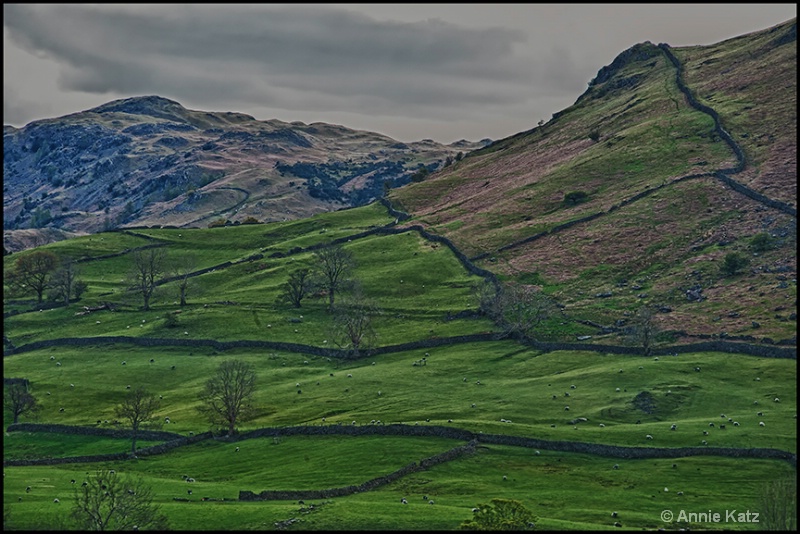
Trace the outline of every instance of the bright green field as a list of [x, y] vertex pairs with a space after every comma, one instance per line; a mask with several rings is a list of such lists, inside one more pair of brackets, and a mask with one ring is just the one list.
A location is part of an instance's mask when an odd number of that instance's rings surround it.
[[[271, 426], [390, 423], [450, 426], [477, 432], [638, 447], [699, 447], [704, 438], [710, 447], [773, 448], [796, 453], [796, 361], [717, 353], [701, 353], [655, 358], [568, 351], [542, 353], [508, 340], [391, 353], [367, 359], [346, 360], [271, 350], [162, 347], [145, 348], [128, 344], [52, 347], [4, 357], [4, 377], [26, 377], [43, 407], [34, 422], [109, 427], [116, 407], [130, 387], [142, 385], [162, 398], [158, 418], [163, 430], [185, 434], [210, 430], [198, 411], [198, 392], [222, 360], [236, 358], [252, 363], [257, 372], [256, 417], [237, 426], [241, 432]], [[209, 440], [158, 455], [108, 464], [119, 472], [141, 475], [152, 487], [174, 530], [272, 530], [276, 521], [301, 519], [290, 528], [312, 530], [450, 530], [471, 517], [471, 507], [498, 497], [516, 498], [540, 517], [539, 529], [603, 529], [613, 527], [612, 510], [625, 528], [675, 527], [658, 519], [662, 510], [698, 512], [756, 508], [762, 483], [795, 474], [788, 462], [703, 456], [677, 459], [626, 460], [495, 445], [478, 446], [477, 452], [364, 493], [322, 501], [308, 514], [295, 501], [237, 502], [238, 491], [324, 489], [358, 484], [464, 443], [431, 437], [371, 436], [291, 437], [240, 440], [238, 454], [223, 440]], [[309, 299], [298, 309], [273, 304], [291, 270], [314, 265], [307, 251], [271, 258], [270, 251], [284, 252], [391, 222], [377, 206], [369, 206], [290, 223], [193, 230], [136, 230], [167, 242], [170, 256], [193, 253], [198, 269], [264, 252], [266, 257], [195, 277], [176, 329], [164, 326], [164, 314], [178, 309], [175, 289], [166, 284], [147, 313], [134, 298], [122, 298], [127, 255], [79, 264], [90, 289], [78, 305], [6, 317], [4, 332], [16, 346], [42, 339], [114, 335], [229, 340], [275, 340], [330, 347], [326, 301]], [[494, 330], [488, 319], [449, 319], [445, 316], [476, 307], [471, 286], [480, 279], [467, 273], [449, 249], [410, 233], [354, 239], [346, 244], [358, 263], [354, 274], [383, 311], [375, 320], [378, 346]], [[5, 528], [67, 528], [73, 478], [80, 481], [98, 465], [66, 464], [56, 466], [4, 467]], [[72, 456], [126, 451], [128, 440], [13, 431], [4, 437], [4, 458]], [[43, 248], [87, 248], [93, 256], [121, 251], [147, 241], [124, 234], [108, 233]], [[82, 305], [95, 305], [110, 299], [118, 309], [76, 316]], [[693, 529], [757, 529], [758, 524], [690, 524]], [[652, 404], [646, 411], [634, 401], [640, 393], [651, 394]], [[190, 488], [182, 475], [198, 480]], [[6, 311], [27, 306], [7, 303]], [[412, 365], [425, 356], [427, 365]]]

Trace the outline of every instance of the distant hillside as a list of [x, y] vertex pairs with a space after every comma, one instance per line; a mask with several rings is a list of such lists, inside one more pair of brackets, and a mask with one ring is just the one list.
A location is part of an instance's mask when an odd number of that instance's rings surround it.
[[148, 225], [205, 226], [216, 220], [240, 222], [249, 217], [262, 221], [295, 219], [348, 206], [363, 205], [382, 195], [385, 189], [408, 183], [421, 164], [434, 171], [448, 159], [486, 145], [490, 141], [476, 142], [460, 141], [447, 146], [428, 140], [405, 144], [380, 134], [323, 123], [260, 121], [241, 113], [192, 111], [171, 100], [154, 95], [117, 100], [80, 113], [33, 122], [20, 129], [4, 125], [4, 227], [7, 247], [14, 248], [13, 230], [36, 228], [51, 228], [90, 233], [114, 227]]
[[[574, 105], [556, 114], [547, 123], [493, 143], [423, 181], [390, 192], [392, 203], [414, 216], [408, 224], [422, 224], [447, 237], [483, 267], [511, 279], [543, 287], [572, 311], [607, 333], [625, 324], [630, 314], [645, 302], [660, 307], [659, 321], [668, 328], [709, 336], [784, 339], [796, 337], [797, 87], [796, 19], [777, 26], [708, 46], [673, 48], [646, 42], [630, 47], [600, 71]], [[731, 252], [742, 255], [749, 265], [735, 276], [722, 276], [720, 266]]]

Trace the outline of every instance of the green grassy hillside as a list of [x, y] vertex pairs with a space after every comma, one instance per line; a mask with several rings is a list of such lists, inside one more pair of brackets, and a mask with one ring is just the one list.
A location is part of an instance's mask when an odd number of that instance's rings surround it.
[[[199, 413], [198, 393], [220, 362], [236, 358], [252, 364], [257, 371], [256, 417], [237, 426], [241, 433], [267, 427], [394, 424], [451, 428], [486, 434], [633, 447], [769, 448], [796, 453], [796, 361], [736, 354], [695, 353], [655, 358], [584, 351], [541, 352], [511, 340], [496, 340], [391, 352], [358, 360], [273, 349], [118, 344], [60, 345], [4, 355], [4, 377], [25, 377], [42, 406], [36, 422], [116, 429], [114, 412], [130, 387], [144, 386], [162, 399], [158, 413], [161, 429], [189, 436], [214, 428]], [[459, 440], [429, 436], [330, 435], [243, 439], [234, 444], [225, 439], [212, 439], [134, 460], [38, 466], [4, 466], [4, 527], [17, 529], [68, 528], [73, 478], [79, 482], [99, 466], [144, 477], [175, 530], [275, 529], [276, 522], [299, 519], [288, 528], [315, 530], [407, 530], [454, 529], [472, 516], [471, 507], [498, 497], [517, 499], [539, 516], [539, 529], [601, 529], [613, 527], [612, 510], [625, 528], [675, 527], [658, 519], [662, 509], [757, 509], [763, 481], [793, 476], [795, 470], [787, 461], [707, 456], [639, 460], [481, 443], [474, 453], [413, 473], [368, 492], [312, 501], [238, 501], [239, 491], [318, 490], [360, 484], [465, 443]], [[372, 205], [293, 222], [193, 230], [143, 229], [130, 233], [110, 232], [36, 248], [88, 258], [77, 265], [89, 288], [77, 304], [30, 312], [33, 303], [21, 295], [7, 300], [4, 334], [15, 347], [54, 338], [126, 336], [144, 338], [279, 341], [321, 348], [328, 346], [331, 320], [325, 299], [307, 299], [300, 309], [274, 302], [293, 269], [316, 266], [309, 247], [340, 239], [357, 262], [353, 274], [382, 311], [374, 318], [378, 347], [496, 330], [488, 318], [458, 313], [478, 307], [471, 288], [481, 278], [468, 272], [449, 248], [412, 232], [355, 236], [393, 221], [381, 205]], [[149, 311], [141, 311], [141, 301], [124, 290], [133, 247], [163, 243], [170, 258], [193, 256], [196, 270], [244, 260], [192, 278], [186, 306], [178, 306], [175, 282], [162, 285]], [[86, 455], [128, 451], [128, 439], [7, 431], [3, 459]], [[694, 528], [757, 530], [757, 524], [680, 524]], [[578, 327], [553, 319], [546, 329], [556, 338]], [[167, 327], [165, 316], [179, 309], [178, 326]], [[76, 314], [109, 301], [115, 309]], [[5, 269], [11, 268], [18, 254], [5, 257]], [[198, 481], [187, 485], [184, 474]]]

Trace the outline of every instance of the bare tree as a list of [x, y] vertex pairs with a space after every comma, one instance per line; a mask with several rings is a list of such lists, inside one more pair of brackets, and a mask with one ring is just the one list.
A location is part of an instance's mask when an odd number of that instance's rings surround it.
[[180, 306], [187, 306], [186, 297], [190, 284], [191, 274], [196, 270], [197, 260], [193, 255], [183, 255], [172, 261], [169, 268], [177, 284], [179, 292]]
[[531, 286], [516, 284], [505, 284], [499, 287], [487, 282], [478, 287], [477, 292], [480, 309], [501, 328], [506, 335], [528, 338], [532, 338], [539, 326], [557, 310], [557, 306], [555, 302], [541, 291]]
[[252, 397], [255, 391], [256, 375], [253, 366], [243, 361], [234, 359], [222, 362], [218, 368], [214, 376], [207, 381], [199, 397], [203, 404], [198, 408], [201, 413], [205, 415], [212, 424], [223, 424], [227, 426], [229, 435], [235, 434], [237, 422], [245, 421], [255, 415], [255, 409], [252, 403]]
[[117, 530], [164, 530], [168, 528], [167, 518], [161, 513], [159, 505], [153, 503], [152, 489], [140, 478], [129, 478], [112, 470], [103, 468], [97, 470], [94, 476], [87, 477], [85, 483], [74, 487], [74, 504], [71, 515], [77, 522], [80, 529], [94, 531]]
[[10, 412], [13, 418], [13, 423], [16, 424], [20, 416], [26, 414], [36, 414], [41, 408], [35, 396], [29, 392], [25, 384], [19, 382], [15, 382], [5, 386], [4, 391], [4, 409]]
[[133, 253], [132, 258], [133, 264], [128, 276], [129, 286], [130, 290], [142, 296], [143, 300], [143, 310], [150, 310], [150, 300], [166, 267], [166, 251], [162, 248], [151, 248], [143, 250], [137, 250]]
[[628, 337], [630, 342], [641, 347], [645, 356], [650, 356], [658, 334], [659, 330], [655, 320], [655, 311], [651, 306], [645, 305], [638, 309], [628, 330]]
[[796, 475], [792, 478], [787, 478], [770, 481], [764, 485], [759, 496], [759, 501], [761, 513], [760, 522], [760, 528], [767, 530], [786, 530], [791, 531], [796, 529], [797, 521], [797, 482]]
[[70, 297], [72, 296], [79, 273], [73, 258], [62, 258], [60, 265], [53, 274], [50, 281], [50, 287], [54, 289], [57, 298], [63, 299], [65, 307], [69, 306]]
[[333, 316], [331, 337], [336, 345], [352, 351], [352, 357], [357, 358], [359, 354], [359, 350], [370, 346], [374, 340], [376, 336], [372, 323], [372, 318], [380, 313], [378, 306], [371, 300], [365, 297], [362, 291], [357, 288], [350, 294], [342, 297], [333, 310]]
[[6, 283], [24, 292], [32, 289], [37, 295], [37, 304], [41, 304], [43, 300], [43, 292], [48, 286], [51, 275], [58, 265], [58, 257], [53, 253], [49, 251], [35, 251], [28, 254], [18, 257], [15, 262], [12, 270], [4, 276]]
[[301, 301], [312, 292], [312, 279], [310, 269], [302, 268], [292, 272], [289, 276], [288, 280], [282, 287], [282, 292], [278, 298], [278, 303], [288, 303], [297, 308], [301, 307]]
[[118, 418], [127, 420], [131, 427], [132, 431], [132, 454], [136, 454], [136, 441], [139, 430], [142, 425], [152, 422], [155, 416], [155, 411], [160, 408], [160, 400], [140, 386], [128, 393], [122, 403], [116, 407], [115, 412]]
[[338, 244], [334, 244], [323, 248], [314, 253], [314, 258], [319, 270], [320, 282], [320, 286], [328, 293], [329, 303], [329, 311], [333, 311], [335, 299], [335, 293], [345, 288], [349, 281], [349, 277], [355, 265], [353, 254]]

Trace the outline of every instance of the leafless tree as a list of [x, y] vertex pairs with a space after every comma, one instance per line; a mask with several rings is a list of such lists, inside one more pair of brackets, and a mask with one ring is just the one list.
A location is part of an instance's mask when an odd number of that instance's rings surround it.
[[64, 300], [65, 307], [69, 305], [70, 298], [73, 293], [79, 272], [74, 260], [70, 258], [62, 258], [60, 265], [53, 274], [50, 281], [50, 287], [53, 288], [57, 297]]
[[171, 271], [172, 275], [176, 282], [179, 292], [180, 306], [187, 306], [186, 298], [187, 292], [190, 286], [191, 274], [196, 270], [197, 260], [193, 255], [183, 255], [170, 262], [169, 270]]
[[150, 301], [157, 287], [158, 283], [166, 268], [166, 251], [162, 248], [151, 248], [143, 250], [137, 250], [133, 252], [132, 259], [133, 264], [128, 276], [129, 285], [129, 289], [142, 297], [144, 310], [150, 310]]
[[51, 275], [58, 265], [58, 257], [53, 253], [49, 251], [35, 251], [28, 254], [22, 255], [17, 258], [11, 271], [4, 275], [5, 283], [20, 291], [25, 292], [32, 289], [37, 295], [37, 304], [41, 304], [43, 300], [43, 292], [48, 287]]
[[29, 392], [25, 384], [16, 382], [4, 386], [4, 409], [8, 411], [12, 414], [14, 424], [16, 424], [20, 416], [26, 414], [35, 414], [40, 410], [40, 406], [35, 396]]
[[347, 286], [352, 271], [355, 266], [355, 262], [352, 253], [338, 244], [334, 244], [323, 248], [314, 253], [314, 258], [319, 274], [320, 280], [319, 284], [328, 293], [329, 305], [329, 311], [333, 311], [335, 299], [335, 293], [343, 289]]
[[229, 435], [235, 434], [237, 422], [245, 421], [255, 415], [255, 408], [252, 404], [252, 398], [255, 391], [256, 375], [253, 366], [243, 361], [234, 359], [222, 362], [212, 378], [207, 381], [199, 397], [202, 403], [198, 410], [206, 416], [211, 424], [223, 424], [227, 426]]
[[161, 513], [160, 506], [154, 503], [152, 489], [140, 478], [130, 478], [111, 470], [103, 468], [97, 470], [94, 476], [88, 476], [84, 485], [74, 485], [74, 504], [71, 515], [77, 522], [80, 529], [94, 531], [117, 530], [164, 530], [168, 528], [167, 518]]
[[650, 356], [654, 345], [656, 341], [656, 337], [660, 331], [655, 320], [655, 311], [650, 305], [643, 305], [637, 311], [628, 330], [628, 337], [630, 342], [642, 348], [644, 356]]
[[778, 479], [766, 483], [762, 489], [759, 502], [761, 514], [760, 521], [760, 528], [767, 530], [786, 530], [791, 531], [796, 530], [797, 520], [797, 481], [796, 475], [791, 478]]
[[356, 288], [353, 292], [342, 297], [334, 307], [333, 312], [331, 337], [337, 346], [351, 351], [352, 357], [357, 358], [359, 354], [359, 350], [371, 346], [376, 336], [372, 323], [373, 317], [379, 314], [380, 310], [374, 301], [365, 297], [360, 288]]
[[312, 290], [312, 281], [311, 270], [306, 268], [302, 268], [292, 272], [287, 281], [282, 287], [282, 292], [278, 298], [279, 303], [288, 303], [297, 308], [301, 307], [301, 303], [304, 298], [309, 295]]
[[527, 338], [532, 338], [535, 334], [538, 327], [558, 309], [556, 303], [548, 296], [541, 291], [531, 286], [516, 284], [504, 284], [498, 287], [493, 284], [486, 282], [478, 287], [477, 291], [480, 309], [502, 329], [505, 335]]
[[132, 430], [132, 454], [136, 454], [136, 443], [137, 437], [140, 427], [153, 421], [155, 416], [155, 411], [160, 408], [160, 400], [140, 386], [128, 393], [122, 403], [116, 407], [115, 412], [117, 417], [128, 421]]

